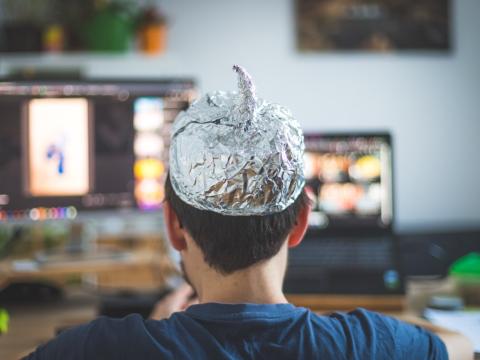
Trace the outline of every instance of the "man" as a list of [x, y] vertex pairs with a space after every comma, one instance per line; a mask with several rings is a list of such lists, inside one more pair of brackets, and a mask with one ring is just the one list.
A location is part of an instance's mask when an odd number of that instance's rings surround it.
[[234, 66], [239, 78], [239, 93], [217, 92], [206, 96], [195, 103], [174, 122], [170, 152], [170, 172], [165, 184], [166, 200], [164, 208], [165, 224], [171, 244], [181, 255], [185, 277], [198, 295], [198, 304], [186, 307], [193, 293], [191, 287], [183, 286], [155, 307], [154, 320], [144, 321], [139, 315], [130, 315], [123, 319], [100, 318], [90, 323], [65, 332], [30, 355], [31, 359], [327, 359], [447, 359], [447, 349], [453, 359], [471, 358], [472, 353], [468, 343], [455, 333], [441, 332], [438, 336], [420, 327], [407, 324], [386, 316], [360, 309], [348, 314], [339, 313], [321, 317], [305, 309], [289, 304], [282, 291], [288, 248], [299, 245], [307, 229], [310, 204], [304, 188], [303, 165], [303, 138], [299, 125], [283, 107], [257, 99], [251, 78], [242, 68]]

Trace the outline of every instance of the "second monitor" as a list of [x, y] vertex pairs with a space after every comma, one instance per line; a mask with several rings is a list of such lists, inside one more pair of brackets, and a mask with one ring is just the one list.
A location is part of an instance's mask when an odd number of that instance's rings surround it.
[[166, 80], [112, 80], [29, 82], [0, 82], [0, 111], [2, 118], [0, 125], [0, 220], [21, 219], [41, 220], [67, 217], [72, 211], [83, 210], [126, 208], [137, 208], [141, 210], [154, 210], [159, 208], [163, 197], [163, 184], [168, 158], [169, 133], [171, 124], [178, 112], [186, 108], [194, 96], [194, 81], [187, 79]]
[[312, 192], [313, 210], [310, 219], [310, 232], [327, 232], [339, 233], [348, 231], [369, 230], [390, 231], [393, 223], [393, 203], [392, 154], [391, 139], [389, 135], [385, 133], [371, 134], [305, 134], [306, 151], [305, 156], [305, 169], [306, 183]]

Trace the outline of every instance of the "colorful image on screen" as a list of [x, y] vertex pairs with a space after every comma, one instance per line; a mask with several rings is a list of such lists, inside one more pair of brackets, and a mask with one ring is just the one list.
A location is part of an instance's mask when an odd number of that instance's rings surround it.
[[87, 194], [89, 190], [90, 179], [89, 152], [89, 122], [88, 101], [83, 98], [51, 98], [47, 99], [33, 99], [28, 102], [27, 126], [28, 130], [28, 170], [27, 193], [32, 196], [75, 196]]
[[134, 143], [135, 163], [134, 167], [135, 183], [135, 188], [134, 192], [138, 207], [143, 210], [156, 210], [160, 208], [164, 197], [164, 193], [163, 186], [165, 173], [167, 151], [165, 151], [165, 142], [162, 136], [162, 126], [164, 123], [164, 101], [158, 97], [141, 97], [135, 100], [134, 107], [134, 127], [136, 131]]
[[322, 228], [329, 226], [334, 221], [337, 225], [341, 223], [347, 227], [354, 223], [356, 224], [373, 222], [382, 225], [388, 225], [391, 221], [391, 166], [390, 148], [387, 142], [381, 137], [355, 136], [310, 137], [306, 136], [305, 169], [306, 184], [309, 188], [313, 207], [313, 211], [310, 220], [310, 225]]

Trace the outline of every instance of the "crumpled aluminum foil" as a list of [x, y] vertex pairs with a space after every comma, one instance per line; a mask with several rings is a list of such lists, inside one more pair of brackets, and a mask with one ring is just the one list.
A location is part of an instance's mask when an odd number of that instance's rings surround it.
[[227, 92], [219, 91], [208, 94], [196, 101], [185, 111], [178, 115], [173, 125], [170, 149], [170, 178], [174, 191], [185, 202], [198, 209], [212, 211], [223, 215], [236, 216], [266, 215], [282, 211], [295, 201], [302, 190], [305, 183], [303, 165], [304, 144], [303, 135], [299, 124], [287, 108], [256, 98], [255, 87], [249, 74], [240, 66], [233, 66], [238, 75], [238, 92]]

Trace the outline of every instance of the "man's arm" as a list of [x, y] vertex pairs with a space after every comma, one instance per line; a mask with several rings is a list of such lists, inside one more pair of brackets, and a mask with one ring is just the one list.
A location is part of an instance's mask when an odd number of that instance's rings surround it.
[[397, 318], [408, 323], [419, 326], [437, 335], [444, 343], [448, 352], [449, 359], [456, 360], [472, 360], [474, 357], [474, 351], [472, 343], [463, 335], [435, 325], [425, 320], [412, 316], [405, 315], [403, 316], [398, 316]]
[[150, 319], [156, 320], [160, 320], [169, 318], [173, 313], [184, 310], [191, 305], [197, 304], [199, 299], [192, 297], [195, 293], [192, 287], [187, 284], [183, 284], [178, 288], [157, 303], [154, 308], [150, 315]]

